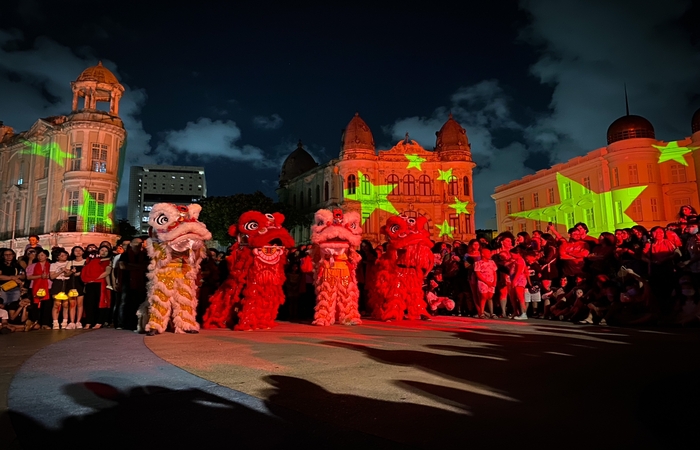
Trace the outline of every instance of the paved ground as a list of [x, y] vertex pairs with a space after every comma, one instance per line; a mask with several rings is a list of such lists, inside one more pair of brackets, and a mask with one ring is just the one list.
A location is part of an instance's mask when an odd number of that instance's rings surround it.
[[[9, 414], [12, 426], [25, 450], [79, 439], [87, 444], [95, 439], [101, 447], [139, 443], [176, 448], [192, 447], [207, 440], [265, 448], [297, 442], [309, 448], [408, 447], [426, 448], [457, 443], [496, 448], [532, 443], [541, 448], [676, 448], [695, 442], [694, 431], [700, 419], [700, 391], [696, 388], [700, 375], [700, 330], [652, 330], [586, 327], [532, 320], [525, 323], [441, 317], [435, 321], [392, 324], [370, 322], [358, 327], [321, 327], [284, 323], [272, 330], [258, 332], [206, 331], [198, 335], [164, 335], [146, 338], [128, 332], [109, 330], [76, 333], [76, 337], [47, 345], [65, 334], [46, 331], [0, 337], [0, 352], [11, 342], [14, 347], [41, 349], [31, 357], [21, 356], [6, 371], [15, 373], [9, 388]], [[8, 392], [7, 376], [0, 379], [0, 396]], [[12, 434], [0, 420], [0, 435]]]

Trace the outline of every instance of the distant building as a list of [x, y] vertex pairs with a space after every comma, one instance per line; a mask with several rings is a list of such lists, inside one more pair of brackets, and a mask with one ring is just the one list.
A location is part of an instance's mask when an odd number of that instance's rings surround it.
[[648, 229], [654, 226], [664, 226], [677, 220], [679, 211], [683, 205], [690, 205], [700, 211], [699, 185], [700, 163], [700, 108], [691, 119], [691, 136], [669, 142], [663, 142], [656, 139], [653, 125], [646, 118], [628, 114], [614, 121], [607, 131], [607, 146], [496, 188], [492, 196], [496, 204], [498, 230], [514, 232], [544, 230], [551, 221], [561, 232], [565, 232], [579, 222], [585, 222], [595, 237], [601, 232], [641, 225]]
[[426, 150], [407, 136], [390, 149], [377, 151], [370, 128], [356, 113], [343, 132], [339, 157], [319, 166], [300, 143], [285, 161], [282, 168], [277, 192], [280, 200], [308, 214], [308, 225], [295, 227], [291, 232], [298, 243], [308, 243], [313, 213], [322, 208], [342, 207], [346, 211], [358, 211], [362, 217], [363, 238], [376, 244], [384, 241], [379, 229], [391, 215], [400, 214], [410, 217], [425, 216], [432, 239], [436, 241], [468, 240], [474, 238], [474, 195], [472, 187], [472, 172], [476, 164], [472, 161], [471, 149], [465, 129], [451, 116], [437, 133], [434, 151]]
[[143, 233], [148, 232], [148, 215], [153, 205], [162, 202], [178, 204], [189, 204], [206, 197], [206, 187], [204, 167], [153, 165], [131, 166], [129, 191], [128, 222]]
[[117, 238], [113, 231], [113, 211], [117, 196], [122, 166], [120, 162], [127, 134], [119, 115], [119, 103], [124, 89], [115, 76], [99, 62], [96, 66], [85, 69], [71, 85], [73, 93], [72, 110], [70, 114], [39, 119], [29, 130], [18, 133], [0, 121], [0, 189], [2, 196], [0, 203], [0, 246], [13, 248], [22, 254], [29, 234], [37, 234], [43, 247], [83, 245], [105, 241], [115, 242]]

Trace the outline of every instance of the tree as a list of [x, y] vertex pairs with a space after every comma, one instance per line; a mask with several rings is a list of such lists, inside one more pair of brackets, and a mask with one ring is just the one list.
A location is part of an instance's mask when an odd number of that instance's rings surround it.
[[121, 237], [122, 240], [132, 240], [135, 236], [140, 235], [139, 230], [131, 225], [127, 219], [119, 219], [117, 223], [117, 232]]
[[234, 240], [228, 233], [229, 225], [236, 224], [241, 214], [247, 211], [256, 210], [265, 213], [280, 212], [285, 215], [284, 226], [289, 229], [297, 225], [305, 224], [309, 221], [304, 214], [289, 205], [277, 202], [258, 191], [252, 194], [239, 194], [223, 197], [208, 197], [198, 201], [202, 208], [199, 218], [201, 222], [205, 223], [213, 238], [221, 243], [229, 243]]

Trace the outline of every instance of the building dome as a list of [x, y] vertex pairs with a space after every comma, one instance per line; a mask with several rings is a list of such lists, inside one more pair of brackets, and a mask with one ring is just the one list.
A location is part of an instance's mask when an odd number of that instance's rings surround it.
[[282, 166], [279, 182], [281, 186], [296, 177], [318, 166], [317, 162], [314, 159], [303, 147], [302, 141], [299, 141], [297, 148], [286, 158]]
[[359, 112], [355, 114], [343, 132], [342, 141], [342, 151], [362, 149], [366, 150], [375, 151], [375, 145], [371, 131], [363, 119], [359, 116]]
[[101, 61], [99, 61], [98, 65], [85, 69], [80, 75], [75, 82], [87, 81], [91, 81], [99, 83], [114, 84], [118, 86], [119, 82], [114, 74], [109, 70], [103, 66]]
[[655, 139], [655, 132], [651, 123], [646, 119], [640, 116], [634, 115], [627, 115], [619, 118], [612, 123], [608, 129], [607, 134], [607, 140], [608, 144], [623, 140], [635, 138], [648, 138]]
[[700, 131], [700, 109], [698, 109], [694, 114], [691, 123], [692, 134]]
[[438, 151], [461, 150], [469, 150], [470, 148], [465, 129], [454, 119], [451, 112], [448, 119], [440, 130], [436, 132], [436, 136], [437, 136], [435, 148]]

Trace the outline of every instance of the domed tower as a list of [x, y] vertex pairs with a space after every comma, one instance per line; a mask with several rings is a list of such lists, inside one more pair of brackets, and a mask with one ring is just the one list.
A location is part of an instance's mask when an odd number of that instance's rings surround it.
[[655, 133], [654, 128], [650, 122], [643, 117], [636, 115], [631, 115], [627, 114], [614, 121], [609, 127], [607, 133], [607, 141], [608, 145], [623, 140], [637, 138], [646, 138], [655, 139]]
[[700, 107], [694, 114], [691, 121], [691, 129], [693, 134], [700, 132]]
[[84, 70], [76, 80], [71, 85], [73, 92], [72, 112], [78, 112], [78, 102], [79, 98], [84, 98], [84, 102], [82, 110], [91, 111], [97, 110], [97, 102], [109, 102], [109, 115], [118, 116], [119, 108], [119, 102], [124, 92], [124, 88], [118, 81], [116, 77], [113, 73], [103, 66], [100, 60], [97, 65]]
[[355, 114], [343, 132], [341, 139], [341, 144], [340, 159], [375, 159], [376, 155], [375, 149], [375, 145], [371, 131], [363, 119], [359, 116], [359, 112]]
[[279, 186], [283, 187], [292, 179], [318, 166], [318, 164], [314, 159], [303, 147], [302, 141], [299, 140], [297, 147], [285, 160], [282, 167], [279, 180]]
[[435, 150], [441, 152], [454, 150], [470, 152], [471, 147], [467, 139], [466, 131], [453, 117], [450, 112], [448, 119], [438, 132], [436, 132], [436, 141]]

